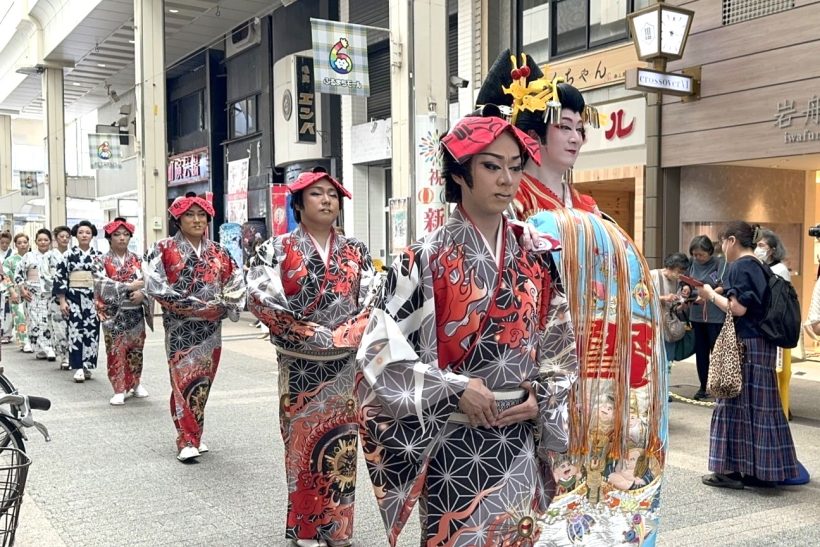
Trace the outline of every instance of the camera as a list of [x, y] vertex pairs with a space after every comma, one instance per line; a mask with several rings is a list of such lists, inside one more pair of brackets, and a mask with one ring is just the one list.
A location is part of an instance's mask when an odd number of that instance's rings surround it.
[[467, 88], [470, 81], [458, 76], [454, 75], [449, 77], [449, 81], [450, 85], [455, 88]]
[[815, 237], [816, 238], [820, 237], [820, 224], [817, 225], [809, 227], [808, 231], [808, 235], [811, 237]]

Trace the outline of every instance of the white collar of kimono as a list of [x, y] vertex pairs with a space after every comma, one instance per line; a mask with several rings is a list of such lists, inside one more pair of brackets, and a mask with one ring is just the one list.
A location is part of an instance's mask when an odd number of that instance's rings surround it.
[[502, 246], [504, 230], [503, 229], [503, 218], [499, 218], [499, 225], [497, 228], [497, 232], [495, 246], [491, 245], [482, 232], [476, 228], [476, 230], [480, 234], [485, 245], [499, 269], [501, 268], [501, 257], [500, 257]]
[[332, 238], [332, 233], [329, 234], [324, 247], [320, 244], [316, 238], [306, 230], [305, 231], [308, 235], [312, 241], [317, 251], [322, 259], [323, 263], [327, 264], [330, 249]]

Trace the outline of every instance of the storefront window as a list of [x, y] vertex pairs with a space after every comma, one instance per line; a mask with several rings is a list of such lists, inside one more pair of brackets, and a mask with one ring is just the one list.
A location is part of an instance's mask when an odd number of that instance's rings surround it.
[[562, 56], [608, 45], [615, 42], [629, 39], [626, 14], [649, 6], [650, 0], [519, 0], [518, 11], [521, 49], [531, 55], [539, 62], [545, 62], [551, 57]]
[[549, 5], [548, 0], [524, 0], [522, 4], [521, 21], [521, 28], [522, 50], [526, 52], [538, 62], [546, 61], [550, 57], [549, 42]]
[[170, 103], [169, 121], [172, 123], [171, 132], [172, 138], [179, 138], [204, 130], [205, 126], [204, 119], [204, 101], [203, 90], [198, 91], [184, 96]]
[[257, 96], [252, 96], [232, 103], [230, 109], [230, 130], [231, 138], [235, 138], [245, 136], [257, 132]]

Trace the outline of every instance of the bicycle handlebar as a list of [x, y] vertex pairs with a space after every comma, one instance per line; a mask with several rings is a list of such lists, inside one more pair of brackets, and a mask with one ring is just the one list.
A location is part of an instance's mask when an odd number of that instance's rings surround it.
[[49, 399], [43, 397], [33, 396], [28, 396], [29, 403], [31, 410], [37, 410], [46, 411], [50, 409], [51, 403]]

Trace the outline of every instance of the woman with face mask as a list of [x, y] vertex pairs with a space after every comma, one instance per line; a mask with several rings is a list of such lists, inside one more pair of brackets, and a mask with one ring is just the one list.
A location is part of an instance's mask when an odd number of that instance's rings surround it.
[[[790, 273], [788, 267], [782, 262], [786, 255], [786, 250], [779, 236], [771, 230], [761, 228], [754, 252], [755, 257], [769, 266], [773, 273], [790, 282]], [[791, 374], [791, 350], [787, 348], [778, 348], [777, 370], [779, 389], [784, 412], [791, 420], [791, 414], [789, 406], [789, 386]]]

